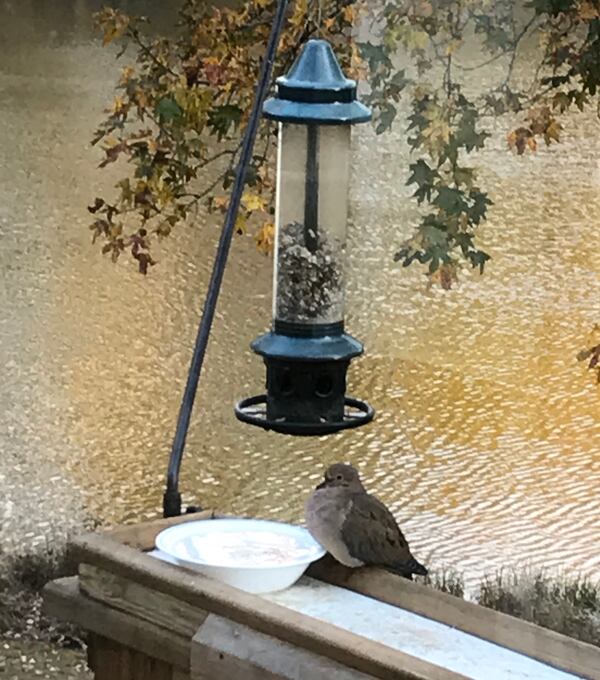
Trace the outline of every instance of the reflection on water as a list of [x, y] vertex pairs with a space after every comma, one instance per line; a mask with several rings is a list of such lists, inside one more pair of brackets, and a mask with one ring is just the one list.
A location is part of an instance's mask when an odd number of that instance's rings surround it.
[[[352, 366], [351, 391], [375, 404], [379, 418], [369, 427], [325, 439], [286, 439], [238, 424], [231, 410], [236, 398], [257, 392], [265, 379], [261, 361], [248, 351], [248, 342], [269, 325], [271, 263], [256, 252], [251, 238], [235, 240], [181, 476], [186, 498], [230, 511], [298, 520], [304, 497], [327, 463], [346, 459], [359, 465], [371, 488], [393, 507], [422, 561], [450, 563], [473, 574], [499, 566], [543, 565], [583, 568], [600, 576], [600, 474], [598, 389], [574, 358], [593, 323], [600, 319], [600, 261], [591, 255], [600, 215], [598, 191], [598, 124], [594, 116], [576, 115], [569, 127], [564, 144], [520, 160], [505, 152], [503, 123], [482, 158], [484, 180], [493, 188], [494, 208], [482, 236], [494, 259], [485, 277], [466, 276], [455, 291], [426, 290], [419, 272], [399, 270], [390, 257], [415, 217], [405, 186], [407, 164], [401, 129], [384, 139], [363, 128], [356, 141], [348, 326], [367, 345], [367, 355]], [[111, 94], [116, 71], [113, 54], [88, 38], [93, 2], [0, 1], [2, 36], [0, 51], [0, 274], [0, 361], [4, 371], [0, 392], [0, 511], [2, 543], [56, 533], [78, 520], [82, 503], [105, 521], [131, 520], [158, 512], [168, 452], [220, 224], [203, 215], [159, 249], [160, 262], [144, 280], [126, 259], [114, 267], [90, 245], [85, 206], [97, 194], [110, 190], [126, 168], [95, 169], [100, 155], [87, 143]], [[164, 13], [164, 24], [172, 19], [159, 2], [120, 3]]]

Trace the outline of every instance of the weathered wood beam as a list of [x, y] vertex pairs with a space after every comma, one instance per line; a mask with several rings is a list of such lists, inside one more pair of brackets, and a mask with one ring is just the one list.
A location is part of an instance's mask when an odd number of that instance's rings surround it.
[[207, 617], [192, 641], [191, 656], [191, 680], [285, 680], [375, 680], [374, 677], [344, 666], [332, 660], [255, 631], [248, 627], [212, 614]]
[[124, 545], [107, 536], [91, 534], [76, 538], [72, 544], [73, 554], [79, 563], [89, 564], [145, 587], [183, 601], [194, 607], [223, 617], [307, 650], [334, 660], [344, 665], [383, 680], [464, 680], [464, 676], [457, 674], [376, 642], [233, 588], [219, 582], [177, 568]]
[[189, 673], [190, 639], [170, 632], [161, 627], [149, 623], [129, 614], [115, 610], [100, 602], [91, 599], [81, 593], [77, 577], [69, 577], [51, 582], [44, 588], [44, 609], [47, 614], [64, 621], [70, 621], [85, 630], [110, 639], [118, 641], [122, 645], [141, 652], [180, 669], [185, 674]]
[[600, 679], [600, 648], [580, 641], [534, 624], [453, 596], [402, 578], [380, 569], [349, 569], [330, 559], [324, 558], [310, 566], [308, 575], [325, 582], [360, 593], [381, 601], [427, 617], [528, 656], [546, 664], [576, 675]]

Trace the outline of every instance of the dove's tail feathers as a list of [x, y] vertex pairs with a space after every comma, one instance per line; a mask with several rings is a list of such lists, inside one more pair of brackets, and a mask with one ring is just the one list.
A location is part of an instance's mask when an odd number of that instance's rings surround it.
[[409, 563], [409, 566], [412, 573], [416, 575], [427, 576], [428, 574], [428, 569], [423, 565], [416, 560], [413, 557]]
[[390, 570], [412, 581], [412, 574], [426, 576], [428, 572], [427, 568], [418, 562], [415, 558], [411, 557], [408, 561], [397, 564], [390, 567]]

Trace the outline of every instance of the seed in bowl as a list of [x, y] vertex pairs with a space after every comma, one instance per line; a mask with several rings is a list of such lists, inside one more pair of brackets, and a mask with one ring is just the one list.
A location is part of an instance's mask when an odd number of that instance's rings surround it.
[[314, 548], [307, 548], [293, 537], [265, 531], [259, 532], [234, 532], [212, 533], [196, 536], [189, 536], [182, 540], [178, 547], [179, 556], [184, 559], [190, 559], [208, 564], [227, 566], [263, 567], [273, 565], [282, 565], [296, 562], [305, 559], [309, 559], [314, 552]]

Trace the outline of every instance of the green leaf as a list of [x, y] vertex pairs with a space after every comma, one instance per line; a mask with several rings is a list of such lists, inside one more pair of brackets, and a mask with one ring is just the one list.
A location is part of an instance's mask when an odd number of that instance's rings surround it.
[[424, 160], [420, 159], [409, 166], [411, 173], [407, 181], [407, 185], [416, 184], [417, 188], [413, 195], [421, 203], [426, 199], [430, 202], [435, 181], [440, 178], [437, 171], [429, 166]]
[[458, 215], [469, 210], [465, 195], [460, 189], [444, 186], [442, 186], [437, 189], [438, 193], [434, 201], [432, 201], [448, 215]]
[[402, 92], [411, 81], [406, 77], [404, 69], [395, 73], [393, 77], [386, 82], [385, 95], [397, 102], [400, 100], [400, 96]]
[[484, 270], [485, 263], [491, 259], [489, 255], [483, 251], [479, 250], [469, 252], [469, 259], [473, 268], [479, 267], [480, 274], [483, 274]]
[[379, 113], [378, 122], [375, 131], [378, 135], [390, 129], [397, 114], [396, 108], [392, 105], [388, 103]]
[[507, 51], [512, 45], [512, 37], [503, 27], [497, 16], [483, 15], [475, 16], [475, 32], [483, 34], [484, 45], [490, 52], [494, 53]]
[[467, 211], [470, 222], [477, 225], [485, 218], [487, 211], [487, 206], [494, 204], [489, 198], [487, 194], [476, 190], [470, 192], [469, 197], [472, 201], [472, 205]]
[[463, 232], [459, 233], [455, 236], [455, 241], [460, 248], [464, 257], [468, 257], [471, 250], [473, 246], [473, 235], [468, 233]]
[[242, 118], [243, 112], [238, 106], [227, 104], [216, 108], [210, 111], [208, 118], [208, 124], [214, 134], [216, 134], [219, 140], [228, 134], [230, 127], [237, 128]]
[[475, 172], [473, 168], [460, 167], [456, 166], [453, 172], [455, 182], [458, 186], [463, 185], [468, 189], [472, 188], [475, 177]]
[[468, 152], [483, 147], [486, 139], [491, 135], [486, 132], [478, 132], [476, 128], [479, 116], [478, 112], [473, 108], [469, 108], [464, 110], [453, 137], [455, 142], [458, 147], [462, 147]]
[[446, 250], [448, 247], [448, 233], [436, 226], [428, 224], [422, 224], [419, 230], [429, 246], [439, 246]]
[[175, 100], [170, 97], [162, 97], [156, 105], [155, 112], [161, 122], [168, 122], [176, 118], [182, 117], [182, 110]]
[[357, 43], [361, 57], [369, 62], [369, 69], [373, 72], [377, 71], [380, 66], [384, 66], [387, 68], [392, 68], [392, 63], [387, 53], [385, 46], [381, 45], [375, 45], [369, 42], [364, 43]]

